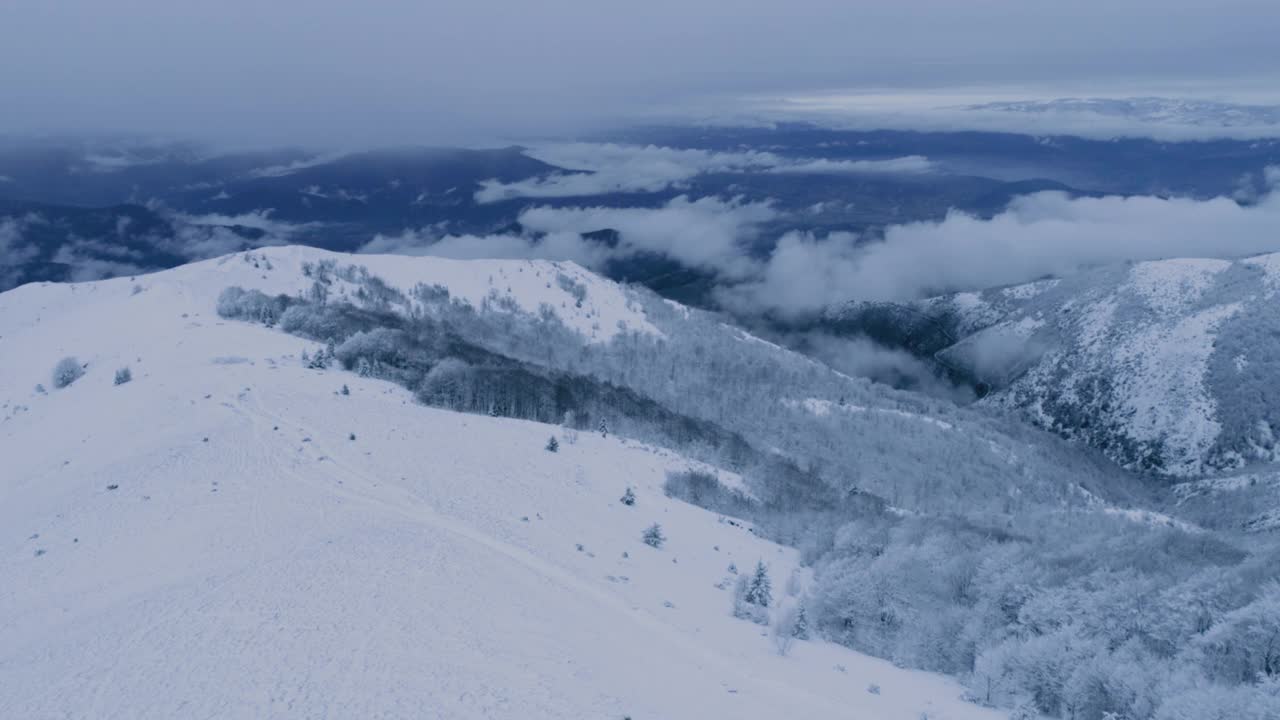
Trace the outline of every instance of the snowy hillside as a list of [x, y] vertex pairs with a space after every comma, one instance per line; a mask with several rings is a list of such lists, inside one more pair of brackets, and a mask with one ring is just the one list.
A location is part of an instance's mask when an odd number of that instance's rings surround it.
[[1182, 259], [1136, 263], [1028, 285], [947, 296], [923, 303], [920, 308], [953, 329], [955, 342], [936, 355], [941, 361], [994, 387], [982, 403], [1025, 410], [1036, 424], [1093, 444], [1127, 467], [1184, 477], [1280, 460], [1280, 393], [1276, 389], [1280, 371], [1280, 318], [1275, 311], [1280, 284], [1280, 253], [1238, 260]]
[[[0, 718], [305, 717], [575, 718], [988, 718], [997, 714], [960, 701], [959, 684], [819, 641], [797, 641], [784, 658], [761, 627], [731, 616], [731, 562], [744, 573], [763, 559], [785, 604], [799, 603], [809, 580], [795, 552], [759, 538], [741, 524], [663, 496], [665, 472], [703, 466], [678, 454], [611, 435], [568, 433], [550, 425], [428, 408], [398, 385], [336, 369], [305, 369], [298, 358], [317, 344], [258, 324], [224, 320], [214, 312], [219, 292], [231, 285], [289, 294], [306, 293], [323, 251], [286, 248], [189, 265], [156, 275], [76, 285], [30, 285], [0, 295], [0, 529]], [[621, 330], [660, 334], [626, 292], [569, 264], [360, 257], [371, 273], [406, 291], [418, 283], [447, 286], [451, 297], [502, 312], [536, 315], [549, 306], [563, 323], [602, 343]], [[56, 389], [49, 375], [56, 361], [73, 354], [86, 371], [66, 387]], [[642, 530], [657, 521], [668, 539], [660, 550], [641, 543]], [[329, 292], [354, 294], [360, 288], [339, 278]], [[636, 490], [633, 508], [617, 500], [628, 485]], [[561, 436], [558, 453], [543, 449], [552, 432]], [[116, 370], [127, 367], [132, 381], [114, 385]]]

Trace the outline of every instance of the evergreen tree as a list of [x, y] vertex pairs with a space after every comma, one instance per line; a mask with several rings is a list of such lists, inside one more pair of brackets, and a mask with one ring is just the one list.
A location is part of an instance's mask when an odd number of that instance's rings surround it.
[[600, 420], [598, 428], [601, 434], [602, 438], [608, 438], [608, 427], [605, 419], [602, 417]]
[[127, 383], [132, 380], [131, 368], [125, 367], [117, 370], [114, 379], [114, 384], [119, 385]]
[[808, 640], [810, 636], [809, 624], [805, 607], [802, 603], [797, 609], [795, 618], [791, 633], [793, 637], [803, 640]]
[[623, 495], [620, 500], [625, 506], [634, 506], [636, 501], [636, 500], [632, 487], [627, 487]]
[[553, 453], [558, 452], [559, 446], [559, 442], [553, 434], [549, 439], [545, 447], [546, 450]]
[[306, 367], [313, 369], [326, 369], [329, 367], [332, 357], [326, 348], [320, 348], [308, 362], [305, 350], [303, 354], [303, 362]]
[[655, 548], [661, 548], [666, 539], [662, 533], [659, 523], [654, 523], [645, 530], [642, 537], [645, 544]]
[[759, 560], [748, 586], [744, 599], [748, 603], [764, 608], [769, 607], [772, 601], [771, 590], [771, 583], [767, 574], [767, 569], [762, 560]]
[[372, 374], [372, 368], [367, 358], [363, 357], [360, 357], [357, 363], [357, 372], [360, 377], [370, 377]]
[[343, 384], [340, 391], [343, 396], [349, 396], [350, 392], [349, 387], [345, 384]]

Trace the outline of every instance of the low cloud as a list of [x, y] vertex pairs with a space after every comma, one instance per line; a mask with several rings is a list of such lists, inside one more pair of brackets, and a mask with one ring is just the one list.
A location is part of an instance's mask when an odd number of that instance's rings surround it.
[[378, 235], [359, 249], [360, 253], [379, 254], [423, 255], [459, 259], [496, 258], [511, 259], [543, 259], [572, 261], [589, 268], [600, 268], [612, 254], [611, 249], [601, 244], [585, 240], [578, 233], [552, 233], [539, 238], [512, 234], [470, 235], [437, 235], [429, 230], [421, 231], [407, 230], [397, 236]]
[[[597, 270], [610, 260], [648, 252], [659, 254], [696, 268], [712, 271], [728, 278], [746, 278], [758, 271], [758, 261], [751, 257], [745, 244], [757, 236], [759, 224], [778, 217], [770, 203], [708, 197], [693, 200], [681, 195], [656, 208], [579, 207], [557, 208], [540, 206], [526, 209], [517, 218], [528, 234], [447, 235], [438, 228], [410, 229], [396, 236], [379, 235], [358, 250], [364, 253], [389, 253], [464, 258], [536, 258], [570, 260]], [[583, 234], [608, 229], [618, 232], [618, 242], [612, 245], [584, 238]]]
[[1169, 88], [1170, 97], [1131, 97], [1132, 87], [1124, 87], [1104, 98], [1035, 97], [1022, 87], [1005, 88], [993, 87], [930, 92], [844, 93], [745, 98], [736, 109], [717, 108], [694, 116], [704, 123], [733, 126], [799, 122], [846, 130], [878, 130], [888, 128], [929, 132], [984, 131], [1046, 136], [1065, 135], [1091, 139], [1142, 138], [1176, 142], [1224, 139], [1261, 140], [1280, 138], [1280, 105], [1247, 105], [1193, 99], [1197, 95], [1217, 95], [1215, 88]]
[[955, 384], [942, 377], [933, 365], [905, 351], [886, 347], [864, 337], [843, 337], [821, 332], [808, 332], [789, 336], [781, 340], [787, 345], [821, 361], [836, 370], [852, 376], [865, 377], [896, 388], [912, 390], [962, 403], [972, 401], [975, 396], [970, 388]]
[[936, 170], [935, 164], [927, 158], [919, 155], [912, 155], [881, 160], [841, 160], [819, 159], [795, 161], [774, 166], [769, 171], [774, 173], [797, 174], [838, 175], [855, 174], [920, 174]]
[[695, 200], [680, 195], [659, 208], [580, 207], [570, 208], [534, 207], [520, 213], [519, 222], [531, 231], [543, 233], [584, 233], [604, 229], [615, 229], [620, 235], [620, 252], [648, 251], [664, 255], [691, 267], [715, 271], [731, 278], [747, 277], [755, 272], [757, 262], [749, 255], [748, 244], [757, 236], [759, 224], [775, 219], [778, 215], [769, 202], [744, 202], [738, 199], [724, 200], [714, 197], [706, 197]]
[[1125, 261], [1181, 257], [1234, 257], [1280, 250], [1280, 194], [1273, 191], [1247, 206], [1223, 197], [1204, 201], [1181, 198], [1134, 197], [1074, 198], [1053, 191], [1016, 198], [1005, 212], [986, 220], [954, 211], [940, 222], [921, 222], [888, 227], [882, 240], [868, 241], [846, 232], [823, 237], [795, 232], [784, 235], [757, 277], [719, 290], [721, 301], [741, 312], [773, 311], [794, 316], [816, 312], [830, 304], [852, 300], [907, 300], [940, 293], [1024, 283], [1046, 276], [1070, 274], [1092, 266]]
[[0, 291], [6, 290], [16, 285], [23, 275], [19, 266], [36, 258], [40, 251], [36, 246], [27, 242], [24, 237], [26, 220], [19, 218], [0, 218], [0, 279]]
[[575, 197], [628, 192], [647, 193], [686, 187], [688, 182], [700, 174], [723, 172], [772, 172], [802, 174], [850, 174], [921, 173], [935, 170], [928, 158], [919, 155], [873, 160], [833, 160], [818, 158], [786, 158], [768, 151], [718, 152], [695, 149], [601, 143], [565, 143], [537, 147], [526, 151], [528, 156], [573, 172], [555, 174], [509, 183], [492, 180], [483, 181], [475, 196], [476, 202], [487, 203], [523, 197], [532, 198]]

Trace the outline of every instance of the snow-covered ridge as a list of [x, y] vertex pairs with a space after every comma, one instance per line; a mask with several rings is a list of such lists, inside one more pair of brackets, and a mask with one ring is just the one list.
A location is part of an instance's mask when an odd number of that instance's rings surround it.
[[[134, 287], [178, 294], [203, 305], [211, 315], [219, 291], [234, 285], [271, 294], [299, 295], [307, 292], [315, 281], [309, 269], [326, 262], [342, 267], [359, 266], [406, 295], [419, 284], [447, 287], [451, 298], [479, 308], [502, 311], [511, 309], [535, 317], [548, 308], [567, 326], [581, 333], [590, 342], [607, 342], [623, 330], [661, 335], [624, 288], [568, 261], [487, 259], [461, 260], [433, 257], [386, 255], [351, 255], [302, 246], [281, 246], [229, 255], [150, 275], [71, 285], [41, 283], [16, 289], [16, 295], [6, 294], [0, 308], [8, 320], [23, 313], [17, 304], [41, 287], [56, 286], [65, 293], [63, 302], [76, 302], [81, 293], [118, 295], [132, 293]], [[356, 292], [356, 285], [335, 274], [330, 292], [336, 299]], [[46, 293], [41, 295], [43, 302], [59, 302]]]
[[[1096, 445], [1128, 467], [1187, 477], [1280, 459], [1276, 442], [1280, 421], [1280, 398], [1266, 389], [1280, 382], [1280, 349], [1273, 341], [1280, 324], [1274, 305], [1280, 253], [1232, 261], [1190, 258], [1155, 261], [1099, 269], [1059, 281], [937, 298], [922, 304], [929, 313], [949, 316], [960, 337], [956, 345], [942, 352], [947, 361], [968, 368], [996, 389], [983, 403], [1026, 410], [1037, 423]], [[957, 350], [982, 345], [993, 365], [985, 368], [970, 359], [981, 354]], [[1000, 347], [986, 339], [1024, 337], [1016, 346]]]
[[[227, 284], [293, 294], [309, 290], [301, 265], [333, 255], [282, 247], [140, 277], [77, 285], [31, 285], [0, 296], [0, 578], [0, 717], [418, 717], [424, 709], [447, 718], [772, 718], [864, 716], [891, 720], [995, 718], [1001, 715], [963, 702], [959, 684], [817, 641], [800, 641], [782, 658], [760, 627], [730, 616], [730, 562], [744, 571], [763, 559], [785, 604], [800, 602], [783, 589], [794, 573], [804, 585], [796, 553], [662, 493], [666, 471], [710, 468], [671, 451], [596, 433], [563, 434], [558, 453], [543, 449], [555, 426], [428, 409], [396, 385], [342, 371], [305, 369], [297, 358], [316, 344], [255, 323], [224, 320], [214, 313], [215, 298]], [[489, 272], [514, 283], [566, 265], [518, 263], [484, 264], [369, 258], [369, 271], [400, 288], [436, 279], [458, 297], [484, 302]], [[84, 375], [60, 390], [50, 385], [51, 364], [67, 354], [87, 365]], [[658, 521], [669, 540], [660, 550], [641, 544], [641, 531]], [[134, 379], [116, 386], [113, 372], [127, 365]], [[590, 310], [565, 322], [591, 322], [606, 306]], [[588, 286], [587, 297], [609, 298], [603, 282]], [[635, 488], [635, 507], [617, 502], [627, 486]]]

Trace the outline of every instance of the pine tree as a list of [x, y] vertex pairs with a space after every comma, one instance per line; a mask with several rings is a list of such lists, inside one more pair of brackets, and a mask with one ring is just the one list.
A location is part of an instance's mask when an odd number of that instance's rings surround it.
[[605, 419], [602, 417], [600, 420], [598, 428], [601, 434], [602, 438], [608, 438], [608, 427]]
[[771, 583], [767, 574], [767, 569], [761, 559], [757, 564], [744, 598], [746, 602], [764, 608], [769, 607], [772, 601], [771, 590]]
[[666, 539], [662, 533], [659, 523], [654, 523], [645, 530], [642, 537], [645, 544], [655, 548], [661, 548]]
[[631, 487], [627, 487], [623, 495], [620, 499], [621, 503], [627, 506], [634, 506], [636, 501], [635, 495]]
[[810, 637], [809, 624], [805, 607], [802, 603], [797, 609], [795, 618], [791, 633], [793, 637], [803, 640], [808, 640]]
[[370, 377], [372, 374], [372, 368], [367, 358], [363, 357], [360, 357], [357, 363], [357, 372], [360, 377]]
[[549, 439], [545, 447], [546, 450], [553, 453], [558, 452], [559, 446], [559, 442], [553, 434]]
[[340, 393], [345, 396], [349, 396], [350, 392], [349, 387], [344, 383], [341, 388]]

